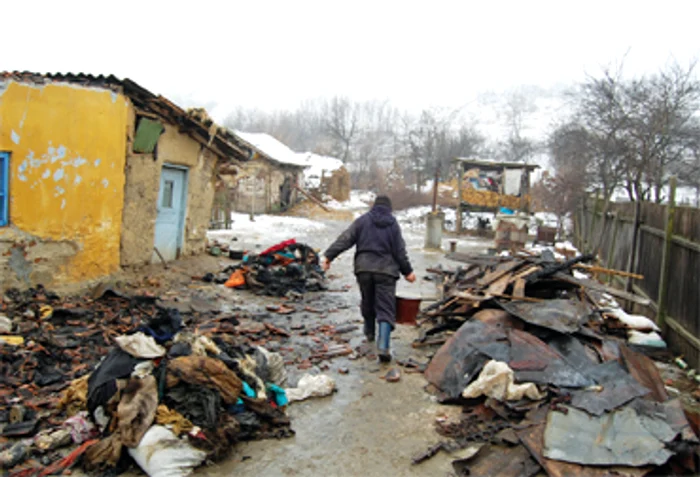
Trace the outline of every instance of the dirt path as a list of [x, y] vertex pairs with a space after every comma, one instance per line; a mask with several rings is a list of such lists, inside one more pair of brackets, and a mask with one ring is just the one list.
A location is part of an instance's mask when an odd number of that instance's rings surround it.
[[[451, 458], [442, 455], [417, 466], [411, 466], [412, 457], [437, 442], [439, 437], [434, 431], [435, 417], [452, 415], [459, 412], [459, 408], [437, 404], [422, 388], [427, 384], [421, 374], [403, 374], [400, 383], [388, 383], [380, 379], [391, 366], [380, 366], [373, 360], [362, 358], [356, 361], [339, 358], [328, 363], [331, 368], [326, 372], [337, 380], [338, 392], [330, 397], [292, 404], [289, 410], [296, 436], [292, 439], [243, 443], [236, 446], [228, 460], [211, 467], [202, 469], [195, 475], [208, 476], [248, 475], [333, 476], [354, 475], [375, 476], [398, 475], [444, 475], [451, 470]], [[352, 251], [335, 261], [331, 273], [340, 276], [331, 282], [333, 288], [354, 285], [348, 293], [329, 293], [335, 299], [344, 300], [349, 307], [326, 318], [334, 324], [361, 324], [358, 307], [359, 297], [352, 272]], [[445, 261], [442, 254], [422, 250], [424, 236], [417, 231], [404, 230], [409, 253], [420, 278], [424, 275], [425, 268]], [[394, 353], [400, 358], [413, 357], [426, 362], [425, 355], [410, 346], [418, 331], [407, 327], [399, 327], [393, 338]], [[307, 239], [315, 246], [326, 247], [345, 224], [327, 222], [327, 229]], [[418, 288], [401, 281], [399, 291], [426, 296], [435, 295], [435, 284], [422, 280]], [[485, 251], [487, 244], [476, 239], [459, 243], [460, 251]], [[352, 334], [352, 345], [361, 343], [362, 336], [359, 329]], [[343, 367], [349, 368], [349, 375], [340, 375], [337, 370]]]
[[[433, 428], [436, 417], [455, 415], [461, 408], [439, 405], [423, 388], [427, 384], [421, 374], [403, 374], [399, 383], [387, 383], [381, 378], [391, 366], [381, 365], [367, 358], [352, 360], [342, 357], [319, 364], [327, 370], [315, 368], [303, 371], [293, 366], [288, 367], [292, 384], [304, 373], [324, 372], [336, 379], [338, 391], [333, 396], [291, 404], [288, 410], [296, 436], [290, 439], [258, 441], [236, 444], [227, 460], [198, 469], [196, 476], [256, 475], [329, 476], [444, 475], [452, 470], [450, 463], [454, 456], [438, 456], [418, 466], [411, 466], [411, 458], [439, 440]], [[187, 273], [194, 274], [225, 260], [205, 258], [177, 263], [167, 272], [155, 266], [151, 271], [151, 281], [162, 286], [151, 291], [163, 294], [164, 281], [188, 291], [172, 291], [163, 295], [185, 308], [196, 301], [187, 294], [198, 296], [197, 303], [206, 302], [223, 310], [240, 309], [253, 313], [263, 311], [265, 305], [277, 301], [213, 285], [188, 282]], [[296, 313], [288, 317], [272, 315], [268, 318], [273, 324], [295, 329], [303, 325], [309, 329], [321, 324], [358, 325], [358, 329], [345, 335], [353, 349], [363, 341], [359, 311], [359, 296], [352, 271], [352, 250], [335, 261], [330, 273], [335, 277], [330, 283], [332, 289], [351, 288], [346, 292], [327, 292], [306, 297], [310, 304], [331, 304], [339, 310], [324, 317], [310, 313]], [[419, 284], [411, 285], [401, 280], [398, 293], [420, 294], [425, 297], [436, 296], [435, 283], [423, 280], [426, 267], [446, 262], [442, 253], [427, 252], [422, 249], [424, 237], [420, 231], [404, 230], [410, 256], [419, 277]], [[417, 333], [415, 328], [400, 326], [393, 336], [392, 346], [396, 357], [427, 361], [426, 352], [412, 349], [411, 344]], [[325, 249], [346, 226], [347, 222], [324, 222], [325, 228], [296, 236], [297, 240]], [[488, 244], [477, 239], [466, 239], [458, 244], [459, 251], [484, 252]], [[307, 336], [293, 336], [292, 341], [302, 350]], [[347, 368], [349, 374], [339, 374], [338, 368]]]

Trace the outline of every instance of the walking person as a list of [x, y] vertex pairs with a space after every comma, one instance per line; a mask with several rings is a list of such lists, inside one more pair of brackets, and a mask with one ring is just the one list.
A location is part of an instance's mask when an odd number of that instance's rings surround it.
[[343, 252], [355, 246], [354, 270], [361, 293], [361, 311], [364, 321], [364, 334], [369, 342], [374, 342], [375, 338], [376, 323], [378, 323], [379, 333], [377, 340], [378, 355], [381, 362], [391, 361], [390, 348], [390, 336], [396, 321], [396, 283], [402, 274], [411, 284], [416, 278], [409, 260], [399, 224], [392, 214], [392, 205], [388, 196], [377, 196], [371, 210], [354, 221], [325, 252], [322, 266], [327, 272], [332, 261]]

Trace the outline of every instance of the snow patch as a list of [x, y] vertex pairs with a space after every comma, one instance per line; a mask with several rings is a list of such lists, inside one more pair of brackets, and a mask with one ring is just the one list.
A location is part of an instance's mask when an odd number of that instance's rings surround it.
[[207, 232], [207, 239], [230, 243], [232, 250], [242, 250], [261, 251], [282, 241], [306, 235], [312, 232], [324, 230], [327, 226], [322, 223], [305, 218], [270, 215], [256, 215], [253, 222], [247, 214], [233, 213], [231, 216], [233, 223], [231, 230], [212, 230]]

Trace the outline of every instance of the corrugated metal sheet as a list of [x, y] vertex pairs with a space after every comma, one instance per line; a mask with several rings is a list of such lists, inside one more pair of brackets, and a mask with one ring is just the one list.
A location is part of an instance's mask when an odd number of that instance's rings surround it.
[[553, 411], [548, 414], [544, 436], [544, 456], [551, 459], [580, 464], [601, 466], [622, 465], [637, 467], [648, 465], [663, 465], [674, 454], [666, 448], [665, 444], [673, 440], [678, 433], [662, 420], [640, 415], [630, 407], [598, 417], [594, 417], [583, 411], [570, 407], [566, 407], [566, 413]]

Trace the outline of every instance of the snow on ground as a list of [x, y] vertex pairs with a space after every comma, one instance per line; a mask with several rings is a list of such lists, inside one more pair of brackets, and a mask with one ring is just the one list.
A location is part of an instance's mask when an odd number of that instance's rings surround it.
[[212, 230], [207, 233], [208, 239], [230, 244], [233, 250], [244, 250], [261, 251], [278, 243], [312, 231], [321, 231], [327, 228], [326, 224], [305, 218], [270, 215], [256, 215], [254, 221], [250, 221], [249, 214], [232, 213], [233, 226], [231, 230]]
[[345, 202], [339, 202], [332, 199], [326, 202], [326, 206], [332, 209], [339, 210], [355, 210], [357, 211], [367, 209], [373, 204], [375, 198], [375, 194], [369, 191], [353, 190], [350, 194], [350, 199]]
[[[425, 229], [425, 216], [432, 211], [432, 206], [420, 206], [394, 212], [402, 227], [418, 230]], [[465, 215], [463, 223], [463, 228], [469, 230], [476, 230], [478, 225], [478, 218], [491, 220], [493, 223], [494, 214], [486, 212], [474, 212]], [[456, 209], [452, 208], [442, 208], [445, 215], [445, 229], [453, 232], [456, 228]]]

